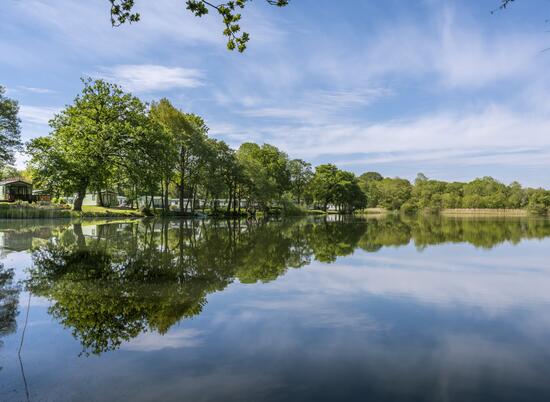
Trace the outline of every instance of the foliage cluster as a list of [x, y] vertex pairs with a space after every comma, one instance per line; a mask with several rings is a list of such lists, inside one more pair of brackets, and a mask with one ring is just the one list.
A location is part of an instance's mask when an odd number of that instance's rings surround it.
[[269, 144], [243, 143], [238, 150], [231, 149], [225, 142], [209, 137], [207, 123], [198, 115], [181, 112], [165, 98], [149, 105], [118, 87], [102, 80], [84, 80], [84, 90], [74, 101], [50, 121], [51, 135], [34, 139], [28, 145], [30, 174], [38, 187], [52, 192], [56, 198], [76, 194], [74, 210], [81, 210], [84, 196], [91, 191], [101, 195], [103, 190], [114, 189], [138, 207], [147, 210], [158, 205], [153, 204], [156, 195], [161, 194], [163, 210], [168, 213], [171, 199], [177, 197], [180, 211], [185, 212], [209, 209], [215, 212], [223, 208], [228, 213], [240, 213], [242, 209], [251, 213], [285, 209], [289, 202], [315, 204], [326, 210], [330, 204], [347, 213], [364, 206], [365, 198], [353, 173], [340, 170], [333, 165], [321, 165], [314, 172], [310, 164], [300, 159], [291, 160], [286, 153]]
[[550, 191], [543, 189], [524, 188], [517, 182], [506, 185], [491, 177], [478, 178], [470, 182], [448, 182], [429, 179], [420, 172], [413, 184], [404, 179], [394, 178], [383, 178], [379, 173], [369, 172], [359, 176], [359, 183], [367, 198], [367, 207], [383, 207], [390, 210], [400, 210], [404, 212], [412, 212], [428, 210], [437, 211], [442, 209], [457, 208], [522, 209], [528, 209], [531, 213], [546, 214], [550, 206]]

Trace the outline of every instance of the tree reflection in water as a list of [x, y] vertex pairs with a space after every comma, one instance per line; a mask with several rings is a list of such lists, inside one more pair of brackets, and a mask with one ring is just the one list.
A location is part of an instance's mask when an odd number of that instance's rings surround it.
[[20, 287], [14, 283], [14, 271], [11, 269], [7, 269], [0, 263], [0, 346], [3, 345], [1, 338], [16, 332], [17, 326], [16, 318], [18, 313]]
[[[444, 242], [467, 242], [479, 247], [490, 248], [505, 241], [517, 242], [524, 238], [541, 238], [550, 235], [550, 222], [542, 219], [493, 219], [481, 220], [432, 217], [418, 219], [393, 216], [380, 219], [341, 217], [261, 222], [229, 221], [152, 221], [85, 226], [79, 224], [63, 228], [49, 240], [34, 248], [32, 252], [33, 263], [27, 283], [30, 292], [51, 299], [50, 314], [67, 327], [82, 344], [84, 354], [97, 354], [114, 349], [145, 331], [156, 331], [163, 334], [180, 320], [198, 315], [205, 305], [208, 294], [222, 290], [237, 278], [241, 283], [269, 282], [282, 275], [290, 268], [305, 267], [314, 259], [324, 263], [334, 262], [339, 257], [351, 254], [358, 248], [368, 252], [374, 252], [385, 246], [402, 246], [413, 242], [419, 249]], [[1, 285], [8, 286], [3, 294], [2, 331], [13, 331], [17, 306], [16, 289], [9, 286], [11, 278], [5, 274]]]

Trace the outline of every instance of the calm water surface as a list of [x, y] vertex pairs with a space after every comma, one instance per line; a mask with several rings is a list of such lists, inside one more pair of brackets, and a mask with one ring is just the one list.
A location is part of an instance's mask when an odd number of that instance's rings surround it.
[[155, 221], [127, 223], [0, 222], [0, 401], [185, 401], [405, 401], [550, 401], [550, 221], [542, 219], [366, 219], [331, 217], [325, 218], [264, 222]]

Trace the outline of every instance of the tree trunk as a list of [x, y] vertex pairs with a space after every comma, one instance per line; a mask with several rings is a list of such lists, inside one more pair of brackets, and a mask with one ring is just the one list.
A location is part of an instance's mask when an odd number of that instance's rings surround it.
[[226, 210], [227, 214], [229, 214], [231, 209], [232, 197], [233, 196], [232, 191], [232, 185], [230, 185], [229, 190], [228, 197], [228, 202]]
[[169, 180], [167, 180], [165, 181], [164, 192], [164, 199], [165, 211], [168, 212], [169, 212], [170, 208], [169, 201]]
[[180, 149], [180, 181], [179, 192], [180, 212], [182, 213], [184, 212], [184, 208], [183, 204], [184, 198], [184, 189], [185, 167], [185, 150], [182, 146]]
[[81, 183], [81, 185], [78, 190], [77, 193], [73, 206], [73, 210], [78, 212], [82, 211], [82, 204], [86, 193], [87, 185], [86, 183]]
[[191, 189], [191, 212], [194, 214], [196, 207], [196, 189], [194, 185]]

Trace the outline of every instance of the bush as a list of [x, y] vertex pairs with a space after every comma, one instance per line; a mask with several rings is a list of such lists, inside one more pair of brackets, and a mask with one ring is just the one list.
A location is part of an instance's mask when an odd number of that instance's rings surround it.
[[530, 202], [527, 208], [529, 213], [530, 213], [534, 215], [546, 215], [548, 212], [548, 208], [543, 204], [542, 203]]
[[401, 206], [400, 211], [405, 214], [413, 214], [417, 212], [418, 208], [417, 204], [411, 200], [408, 200]]
[[64, 198], [60, 197], [58, 200], [58, 203], [62, 205], [63, 205], [67, 204], [66, 200]]

